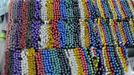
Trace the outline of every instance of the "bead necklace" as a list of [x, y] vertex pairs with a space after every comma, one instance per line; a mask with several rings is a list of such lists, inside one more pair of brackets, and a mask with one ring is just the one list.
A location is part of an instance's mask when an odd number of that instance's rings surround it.
[[134, 15], [133, 4], [132, 0], [127, 0], [129, 6], [131, 10], [131, 12], [134, 18]]
[[109, 13], [108, 10], [110, 9], [107, 9], [107, 6], [105, 1], [101, 1], [101, 5], [104, 12], [105, 17], [106, 19], [109, 18]]
[[106, 18], [105, 11], [103, 9], [102, 4], [100, 0], [97, 0], [97, 4], [99, 8], [99, 10], [101, 14], [102, 19], [103, 18]]
[[20, 34], [21, 38], [20, 36], [20, 42], [21, 48], [26, 48], [26, 37], [28, 26], [28, 6], [29, 2], [28, 1], [24, 1], [22, 7], [22, 20], [23, 18], [22, 22], [21, 31], [21, 36]]
[[132, 32], [131, 34], [130, 28], [128, 24], [128, 22], [123, 22], [123, 25], [128, 39], [128, 45], [132, 45], [133, 43]]
[[41, 49], [47, 48], [47, 44], [49, 40], [48, 31], [48, 21], [44, 21], [44, 23], [41, 27], [40, 32], [40, 36], [41, 42], [40, 40]]
[[77, 0], [73, 0], [72, 2], [72, 6], [73, 14], [75, 19], [79, 19], [80, 17], [80, 12], [79, 5]]
[[56, 71], [55, 67], [56, 69], [53, 57], [52, 49], [51, 48], [49, 52], [50, 56], [50, 61], [52, 65], [50, 66], [53, 67], [52, 72], [53, 75], [55, 73], [56, 75]]
[[[11, 48], [13, 48], [10, 50], [13, 50], [14, 47], [12, 47], [16, 45], [15, 44], [13, 41], [15, 37], [14, 37], [16, 33], [15, 31], [17, 30], [15, 29], [16, 27], [15, 23], [13, 22], [13, 24], [11, 26], [11, 30], [9, 36], [10, 34], [10, 41], [9, 39], [10, 47]], [[17, 16], [16, 17], [17, 13], [17, 7], [18, 9], [17, 4], [19, 3], [15, 2], [14, 1], [14, 5], [12, 9], [13, 9], [12, 13], [14, 13], [12, 18], [13, 20], [14, 21], [15, 21], [15, 20]]]
[[13, 53], [13, 57], [12, 55], [13, 59], [12, 58], [13, 64], [12, 63], [13, 68], [13, 74], [15, 74], [20, 75], [21, 73], [21, 60], [20, 62], [21, 58], [21, 53], [20, 55], [21, 51], [19, 50], [15, 50]]
[[47, 42], [47, 44], [46, 48], [53, 48], [54, 42], [54, 38], [52, 34], [52, 28], [50, 24], [48, 24], [48, 30], [47, 28], [48, 34], [48, 38], [49, 42]]
[[79, 4], [78, 2], [79, 6], [80, 11], [81, 9], [80, 13], [80, 17], [83, 21], [85, 18], [85, 13], [84, 8], [82, 4], [82, 0], [78, 0]]
[[118, 25], [121, 35], [121, 36], [123, 40], [121, 41], [123, 41], [123, 45], [125, 45], [127, 42], [127, 38], [125, 33], [124, 32], [123, 24], [122, 23], [124, 22], [120, 22], [116, 24]]
[[46, 3], [47, 5], [47, 0], [42, 0], [41, 3], [42, 8], [41, 9], [41, 19], [42, 19], [44, 23], [41, 27], [40, 32], [40, 37], [41, 41], [40, 42], [41, 48], [40, 49], [48, 48], [47, 47], [47, 42], [49, 41], [48, 36], [49, 38], [48, 33], [48, 21], [47, 8]]
[[90, 32], [88, 22], [84, 21], [83, 25], [84, 23], [84, 30], [85, 28], [84, 32], [85, 36], [84, 35], [85, 42], [85, 46], [87, 49], [90, 45], [90, 34], [89, 36]]
[[94, 9], [93, 7], [94, 11], [97, 11], [95, 12], [96, 14], [96, 18], [101, 17], [101, 15], [99, 9], [97, 2], [98, 1], [93, 0], [95, 1], [94, 5]]
[[51, 61], [50, 56], [50, 51], [43, 50], [42, 52], [44, 65], [45, 70], [44, 68], [45, 74], [51, 73], [53, 68], [53, 67], [50, 66], [52, 65], [50, 59]]
[[94, 22], [95, 24], [94, 23], [96, 30], [96, 36], [98, 40], [97, 48], [98, 46], [98, 48], [102, 48], [103, 45], [101, 36], [101, 32], [97, 23], [97, 19], [96, 18]]
[[102, 52], [103, 55], [105, 67], [106, 72], [110, 72], [111, 74], [111, 70], [109, 62], [108, 64], [109, 61], [106, 49], [106, 47], [105, 45], [102, 49], [103, 54]]
[[107, 70], [105, 67], [107, 65], [103, 62], [106, 62], [103, 60], [106, 60], [102, 57], [104, 57], [102, 50], [102, 48], [100, 49], [98, 49], [99, 57], [100, 57], [99, 60], [100, 62], [98, 64], [98, 72], [97, 70], [96, 74], [100, 74], [104, 75]]
[[130, 41], [129, 32], [128, 34], [127, 26], [126, 22], [122, 22], [124, 23], [122, 24], [124, 28], [124, 31], [127, 37], [127, 43], [125, 44], [130, 45], [132, 41]]
[[106, 40], [103, 29], [101, 23], [102, 25], [101, 20], [102, 19], [98, 18], [98, 22], [97, 23], [100, 33], [100, 35], [102, 42], [103, 45], [106, 45]]
[[[66, 73], [71, 74], [72, 73], [70, 64], [69, 60], [66, 55], [66, 51], [65, 53], [66, 49], [65, 48], [63, 53], [66, 58], [66, 61], [68, 66], [67, 70], [69, 71]], [[73, 63], [77, 66], [76, 62]], [[72, 60], [74, 58], [73, 56]], [[77, 72], [77, 67], [76, 70]]]
[[85, 56], [84, 58], [84, 53], [83, 53], [81, 48], [79, 48], [78, 51], [80, 57], [82, 62], [80, 63], [82, 63], [83, 71], [85, 75], [88, 75], [88, 66], [86, 60]]
[[74, 42], [73, 48], [74, 47], [81, 47], [80, 38], [80, 28], [79, 19], [77, 18], [78, 19], [74, 19], [72, 20], [73, 26], [72, 28], [74, 29], [71, 29], [75, 32], [73, 32], [74, 38], [73, 36], [74, 40], [73, 42]]
[[93, 63], [94, 69], [94, 71], [97, 72], [98, 68], [99, 57], [98, 56], [97, 48], [91, 46], [90, 51], [91, 51], [91, 55], [93, 60], [94, 65]]
[[104, 45], [108, 45], [109, 42], [107, 34], [105, 27], [104, 21], [105, 20], [101, 19], [101, 24], [100, 25], [102, 28], [104, 34], [103, 35], [104, 39], [105, 37], [105, 41]]
[[41, 53], [41, 51], [38, 51], [36, 54], [35, 58], [36, 57], [37, 70], [37, 74], [40, 75], [45, 75], [44, 66], [43, 61], [43, 57]]
[[38, 50], [39, 48], [39, 43], [37, 43], [41, 40], [39, 40], [40, 36], [39, 38], [40, 31], [39, 30], [42, 24], [41, 15], [41, 1], [39, 0], [40, 1], [35, 1], [35, 7], [34, 20], [35, 20], [32, 24], [32, 32], [33, 40], [32, 38], [33, 44], [33, 48], [34, 46], [35, 50]]
[[21, 55], [22, 60], [21, 61], [21, 74], [24, 75], [28, 75], [28, 62], [27, 53], [27, 49], [23, 49], [25, 50], [22, 50]]
[[78, 75], [78, 65], [75, 58], [74, 53], [75, 52], [71, 49], [67, 49], [69, 50], [65, 50], [66, 56], [69, 60], [69, 64], [71, 68], [71, 74]]
[[76, 45], [75, 44], [74, 38], [75, 40], [74, 33], [74, 26], [76, 25], [73, 25], [73, 21], [74, 20], [70, 19], [66, 21], [68, 22], [65, 23], [65, 27], [67, 30], [67, 36], [66, 34], [67, 38], [67, 47], [65, 48], [71, 48]]
[[80, 57], [78, 53], [78, 49], [76, 48], [72, 51], [74, 51], [74, 54], [76, 61], [78, 65], [78, 75], [82, 75], [80, 74], [84, 75], [83, 68], [82, 67], [82, 63], [80, 59], [79, 60]]
[[51, 24], [52, 30], [52, 34], [54, 39], [54, 43], [53, 47], [56, 48], [60, 48], [60, 32], [58, 30], [58, 25], [57, 21], [52, 21], [52, 26]]
[[[110, 14], [108, 14], [110, 19], [114, 19], [113, 18], [112, 10], [109, 3], [107, 2], [110, 2], [106, 0], [105, 4], [107, 8], [106, 10], [108, 10], [108, 13]], [[114, 16], [115, 16], [115, 15], [114, 14]]]
[[127, 17], [126, 12], [125, 12], [123, 7], [122, 6], [121, 2], [120, 1], [116, 1], [118, 6], [121, 12], [123, 20], [124, 19]]
[[72, 5], [73, 5], [71, 0], [67, 0], [69, 1], [66, 1], [66, 3], [67, 9], [66, 7], [67, 11], [67, 14], [68, 18], [74, 18], [73, 10]]
[[54, 11], [53, 9], [54, 13], [54, 20], [59, 20], [61, 15], [60, 10], [60, 0], [54, 0], [54, 6], [53, 4]]
[[[96, 15], [97, 11], [95, 10], [95, 8], [93, 4], [95, 4], [95, 3], [93, 3], [93, 0], [89, 0], [87, 1], [88, 4], [87, 5], [89, 10], [89, 9], [90, 15], [92, 19], [97, 18], [97, 15]], [[94, 1], [95, 2], [95, 1]], [[97, 4], [96, 4], [97, 5]]]
[[17, 11], [14, 12], [17, 12], [17, 17], [13, 19], [15, 19], [15, 26], [14, 24], [15, 28], [15, 35], [13, 40], [15, 41], [15, 45], [13, 46], [16, 46], [12, 49], [16, 49], [20, 48], [20, 35], [21, 33], [20, 32], [22, 24], [22, 9], [23, 1], [22, 0], [18, 1]]
[[[29, 22], [28, 27], [27, 40], [26, 39], [27, 44], [27, 48], [29, 48], [33, 47], [33, 40], [32, 36], [33, 38], [32, 32], [33, 34], [32, 30], [33, 31], [32, 25], [33, 25], [34, 18], [35, 8], [35, 2], [36, 1], [30, 0], [28, 10], [29, 15], [28, 13], [29, 17], [28, 15], [28, 20]], [[31, 38], [32, 38], [32, 39], [31, 40]]]
[[133, 18], [133, 12], [130, 11], [132, 11], [130, 6], [129, 5], [128, 1], [125, 1], [126, 6], [130, 16], [130, 18]]
[[[9, 69], [9, 73], [7, 74], [14, 74], [14, 69], [15, 71], [14, 64], [14, 59], [13, 54], [14, 54], [13, 50], [11, 50], [9, 56], [10, 54], [9, 58], [10, 56], [9, 61], [10, 59], [10, 64], [9, 62], [10, 66]], [[16, 51], [15, 49], [14, 51]]]
[[[51, 65], [51, 63], [48, 63], [48, 61], [46, 61], [47, 57], [48, 54], [46, 50], [44, 50], [42, 51], [42, 56], [43, 56], [43, 63], [44, 63], [44, 71], [46, 75], [48, 73], [48, 67], [50, 66], [48, 64], [50, 64]], [[48, 57], [48, 58], [50, 58]], [[48, 63], [48, 64], [47, 63]], [[51, 68], [50, 69], [51, 69]]]
[[60, 74], [61, 72], [61, 67], [60, 69], [61, 63], [58, 57], [57, 52], [55, 49], [53, 52], [52, 50], [53, 59], [54, 63], [55, 71], [56, 74]]
[[130, 18], [131, 18], [132, 14], [129, 6], [126, 2], [127, 1], [120, 1], [122, 7], [124, 11], [125, 14], [126, 12], [127, 17]]
[[88, 59], [91, 59], [87, 57], [90, 55], [87, 55], [87, 53], [85, 49], [83, 48], [82, 47], [82, 51], [84, 55], [86, 63], [87, 63], [87, 67], [88, 69], [87, 70], [89, 75], [91, 72], [91, 68], [90, 70], [91, 66], [91, 62], [90, 64], [91, 61]]
[[131, 43], [132, 46], [134, 43], [133, 32], [131, 32], [131, 30], [129, 22], [127, 22], [127, 27], [129, 31], [128, 30], [129, 36], [132, 42]]
[[61, 70], [61, 74], [71, 74], [71, 69], [69, 65], [69, 61], [65, 55], [65, 50], [63, 49], [59, 49], [61, 50], [57, 50], [58, 56], [59, 60], [60, 58], [61, 66], [60, 64]]
[[121, 45], [122, 45], [122, 40], [121, 35], [119, 31], [119, 28], [116, 21], [114, 19], [114, 25], [116, 33], [116, 35], [118, 39], [118, 44]]
[[113, 0], [112, 2], [113, 2], [115, 9], [118, 15], [118, 19], [121, 20], [119, 19], [124, 19], [124, 17], [122, 13], [121, 14], [121, 9], [120, 9], [117, 1]]
[[81, 47], [80, 40], [80, 33], [79, 35], [80, 31], [80, 26], [79, 22], [80, 16], [80, 12], [78, 4], [78, 1], [74, 1], [76, 0], [72, 1], [72, 7], [74, 18], [72, 20], [73, 25], [72, 23], [73, 27], [72, 26], [73, 30], [72, 28], [73, 32], [73, 36], [74, 34], [73, 38], [74, 42], [73, 40], [74, 44], [74, 45], [71, 46], [76, 47]]
[[109, 23], [111, 31], [113, 37], [113, 41], [114, 45], [118, 45], [118, 39], [117, 38], [115, 29], [113, 20], [111, 19], [110, 18], [110, 23]]
[[113, 18], [113, 19], [117, 19], [118, 18], [118, 14], [117, 13], [114, 5], [113, 0], [108, 0], [108, 3], [111, 8], [110, 8], [113, 15], [114, 15]]
[[[126, 70], [127, 70], [127, 67], [125, 66], [127, 66], [125, 62], [126, 62], [126, 59], [124, 59], [124, 54], [122, 52], [123, 48], [121, 47], [116, 47], [117, 53], [119, 56], [118, 56], [121, 60], [120, 61], [123, 69]], [[126, 58], [126, 57], [125, 56], [125, 58]]]
[[97, 36], [98, 36], [97, 29], [95, 23], [95, 18], [93, 21], [93, 26], [92, 24], [93, 28], [92, 26], [93, 30], [94, 34], [93, 34], [95, 38], [94, 37], [95, 43], [94, 41], [95, 45], [94, 47], [99, 47], [98, 44], [99, 44], [99, 40]]
[[80, 23], [80, 33], [81, 45], [83, 47], [85, 47], [85, 43], [86, 43], [84, 36], [85, 36], [85, 26], [84, 21], [80, 20], [79, 19]]
[[[90, 13], [89, 9], [90, 10], [87, 6], [87, 3], [89, 3], [83, 0], [80, 1], [81, 3], [80, 2], [81, 6], [80, 8], [82, 8], [84, 13], [84, 18], [87, 19], [91, 16]], [[82, 11], [81, 12], [82, 14]]]
[[103, 14], [105, 14], [107, 18], [109, 18], [109, 14], [108, 9], [106, 3], [106, 1], [101, 1], [102, 5], [102, 7], [105, 13]]
[[47, 21], [48, 19], [47, 8], [46, 3], [47, 5], [47, 0], [41, 0], [41, 16], [43, 21]]
[[47, 11], [48, 21], [50, 21], [54, 19], [54, 7], [53, 9], [54, 5], [53, 7], [54, 1], [52, 0], [47, 0], [47, 5], [46, 3], [47, 9]]
[[61, 19], [58, 23], [58, 29], [60, 33], [60, 42], [61, 48], [65, 48], [66, 44], [66, 31], [64, 23], [63, 19], [62, 21]]
[[10, 6], [9, 10], [8, 19], [8, 25], [7, 29], [6, 42], [6, 51], [8, 51], [8, 49], [9, 49], [11, 45], [10, 46], [11, 36], [10, 37], [11, 33], [13, 23], [13, 19], [11, 18], [13, 18], [13, 14], [14, 2], [15, 1], [11, 0], [9, 6]]
[[112, 34], [109, 23], [110, 23], [109, 20], [106, 20], [106, 24], [107, 30], [109, 37], [110, 43], [109, 41], [110, 44], [108, 45], [114, 45]]
[[115, 54], [116, 54], [115, 58], [116, 57], [115, 61], [116, 59], [118, 64], [114, 64], [116, 65], [114, 66], [118, 65], [117, 66], [116, 72], [120, 74], [124, 74], [124, 71], [121, 60], [119, 59], [122, 59], [119, 52], [117, 51], [121, 50], [120, 51], [122, 50], [118, 49], [119, 47], [118, 46], [114, 46], [113, 49]]
[[36, 69], [35, 56], [35, 51], [32, 47], [31, 49], [28, 49], [28, 56], [27, 54], [28, 60], [28, 65], [29, 69], [28, 67], [28, 73], [29, 75], [32, 74], [32, 75], [36, 75]]
[[[128, 57], [128, 51], [126, 47], [124, 46], [122, 46], [123, 50], [125, 56], [123, 57], [125, 58], [126, 66], [128, 66], [128, 59], [127, 61]], [[126, 71], [128, 71], [128, 67], [126, 67]]]
[[66, 8], [67, 8], [65, 3], [67, 2], [64, 0], [60, 0], [60, 7], [61, 19], [67, 19], [67, 12]]
[[75, 47], [75, 40], [74, 42], [75, 37], [74, 32], [74, 27], [73, 20], [70, 19], [68, 22], [69, 26], [68, 24], [68, 33], [70, 41], [69, 44], [69, 48], [73, 48], [74, 45]]
[[96, 42], [94, 36], [95, 38], [94, 31], [94, 27], [93, 29], [94, 25], [93, 27], [93, 21], [91, 20], [89, 20], [89, 26], [90, 30], [89, 28], [90, 32], [90, 34], [91, 40], [90, 38], [91, 42], [91, 45], [95, 47], [96, 46]]
[[[14, 22], [12, 26], [11, 24], [11, 30], [9, 35], [11, 36], [9, 41], [10, 45], [10, 49], [11, 47], [13, 51], [13, 48], [15, 48], [15, 41], [16, 39], [15, 38], [16, 34], [15, 36], [16, 32], [16, 28], [17, 29], [15, 24], [17, 21], [16, 20], [17, 16], [18, 4], [17, 6], [18, 2], [16, 2], [18, 1], [14, 2], [14, 7], [12, 8], [14, 8], [13, 12], [14, 14], [12, 18], [13, 18], [13, 20], [15, 23]], [[13, 43], [13, 41], [14, 41], [14, 42]]]
[[92, 57], [90, 49], [85, 49], [86, 53], [88, 58], [87, 57], [88, 61], [87, 59], [88, 62], [90, 67], [89, 66], [90, 70], [89, 68], [89, 74], [93, 74], [94, 75], [95, 73], [95, 69], [93, 63], [93, 57]]
[[9, 66], [11, 62], [10, 59], [11, 61], [10, 56], [10, 51], [8, 49], [5, 53], [5, 60], [4, 71], [4, 75], [9, 75], [10, 69], [9, 71], [10, 67], [11, 66]]
[[56, 49], [51, 49], [50, 54], [51, 59], [50, 57], [53, 69], [52, 73], [55, 74], [60, 74], [61, 72], [60, 63], [58, 57], [55, 55], [57, 54], [55, 50]]
[[82, 48], [79, 48], [78, 50], [80, 58], [81, 58], [83, 70], [85, 75], [88, 75], [88, 62], [87, 64], [86, 60], [83, 50], [82, 52]]
[[[112, 52], [114, 52], [109, 48], [111, 47], [106, 47], [106, 52], [108, 53], [106, 53], [108, 57], [107, 57], [110, 67], [111, 73], [114, 75], [115, 74], [116, 66], [115, 68], [114, 63], [116, 63], [114, 60], [113, 62], [114, 58], [115, 57], [111, 57], [113, 56]], [[113, 60], [111, 59], [113, 58]]]
[[112, 59], [113, 64], [112, 64], [115, 69], [115, 73], [119, 74], [117, 73], [121, 74], [120, 73], [119, 71], [123, 70], [121, 69], [121, 65], [120, 64], [122, 63], [119, 62], [118, 55], [116, 52], [114, 47], [111, 47], [109, 48], [111, 52], [110, 53], [110, 54], [112, 58], [111, 61]]

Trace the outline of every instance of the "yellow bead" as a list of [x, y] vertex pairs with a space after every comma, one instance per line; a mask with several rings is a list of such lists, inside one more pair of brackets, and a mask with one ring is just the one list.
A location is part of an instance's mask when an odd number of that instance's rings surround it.
[[74, 51], [74, 55], [77, 63], [78, 65], [78, 75], [85, 75], [84, 72], [82, 65], [82, 61], [81, 63], [82, 59], [81, 61], [79, 53], [78, 48], [76, 48], [72, 51]]
[[89, 17], [89, 13], [88, 8], [86, 4], [86, 1], [84, 0], [82, 0], [82, 4], [84, 9], [84, 13], [85, 19], [88, 19]]
[[47, 15], [49, 20], [53, 20], [54, 18], [54, 6], [53, 5], [54, 1], [52, 0], [47, 0], [47, 5], [46, 3], [47, 9]]
[[90, 34], [89, 36], [90, 32], [88, 22], [86, 22], [84, 21], [83, 23], [85, 31], [84, 30], [85, 37], [84, 35], [85, 43], [85, 47], [88, 48], [89, 48], [90, 44]]
[[36, 66], [35, 61], [35, 51], [32, 47], [31, 49], [28, 49], [28, 56], [27, 54], [28, 58], [28, 67], [29, 67], [28, 71], [28, 75], [36, 75], [36, 68], [35, 64]]
[[48, 29], [49, 41], [47, 43], [47, 48], [53, 48], [54, 40], [51, 29], [51, 25], [48, 25]]

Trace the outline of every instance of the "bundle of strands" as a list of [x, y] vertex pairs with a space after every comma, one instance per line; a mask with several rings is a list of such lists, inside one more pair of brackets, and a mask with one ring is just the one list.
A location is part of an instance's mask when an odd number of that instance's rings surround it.
[[8, 18], [8, 24], [6, 40], [7, 40], [6, 44], [7, 44], [5, 56], [5, 62], [4, 75], [45, 75], [103, 75], [116, 75], [116, 74], [120, 75], [124, 75], [128, 70], [128, 63], [127, 61], [128, 55], [126, 47], [129, 46], [134, 45], [134, 14], [133, 5], [134, 5], [132, 0], [117, 0], [119, 1], [111, 0], [55, 0], [10, 0], [10, 6]]

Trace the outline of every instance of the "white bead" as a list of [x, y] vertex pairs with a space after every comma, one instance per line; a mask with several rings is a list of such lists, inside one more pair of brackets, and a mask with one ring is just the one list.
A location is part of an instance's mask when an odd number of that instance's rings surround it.
[[21, 69], [22, 73], [21, 71], [22, 75], [26, 74], [24, 75], [28, 75], [28, 63], [27, 59], [28, 61], [26, 53], [27, 50], [25, 49], [26, 50], [22, 50], [21, 55], [22, 60], [21, 61]]
[[80, 36], [82, 47], [85, 47], [85, 38], [84, 40], [85, 33], [84, 32], [85, 30], [83, 25], [81, 21], [80, 24]]

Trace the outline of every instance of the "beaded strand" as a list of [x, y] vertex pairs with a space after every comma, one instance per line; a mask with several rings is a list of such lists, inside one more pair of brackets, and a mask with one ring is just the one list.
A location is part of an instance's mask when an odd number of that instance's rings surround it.
[[40, 50], [39, 52], [37, 52], [35, 56], [36, 58], [37, 71], [37, 74], [40, 75], [45, 75], [44, 68], [43, 59], [43, 57]]
[[38, 50], [40, 45], [39, 44], [38, 42], [41, 41], [39, 39], [41, 38], [39, 37], [40, 31], [39, 30], [42, 24], [41, 15], [41, 0], [37, 1], [39, 0], [35, 1], [35, 11], [34, 16], [33, 16], [35, 21], [32, 23], [32, 34], [33, 40], [32, 38], [33, 43], [34, 44], [32, 44], [35, 50]]
[[13, 58], [11, 59], [13, 62], [12, 67], [13, 65], [13, 75], [20, 75], [21, 73], [21, 56], [20, 52], [22, 51], [18, 50], [15, 50], [13, 53]]
[[28, 68], [29, 66], [28, 71], [28, 75], [32, 75], [30, 74], [35, 75], [36, 75], [36, 68], [35, 55], [35, 51], [32, 47], [31, 49], [28, 49], [28, 56], [27, 54], [28, 62]]
[[22, 20], [21, 33], [20, 42], [21, 48], [26, 48], [26, 37], [28, 26], [28, 7], [29, 1], [24, 1], [22, 7], [22, 12], [23, 10], [22, 15], [22, 19], [24, 20]]
[[113, 18], [113, 19], [117, 19], [118, 18], [118, 14], [117, 13], [114, 5], [113, 0], [108, 0], [108, 3], [111, 8], [110, 8], [113, 15], [114, 15]]
[[75, 58], [73, 50], [65, 50], [66, 56], [69, 60], [69, 64], [71, 69], [71, 74], [78, 75], [78, 65]]
[[22, 70], [21, 74], [24, 75], [26, 75], [24, 74], [28, 75], [28, 67], [29, 69], [28, 64], [27, 51], [27, 49], [23, 50], [22, 49], [21, 56], [21, 60], [22, 58], [21, 63], [21, 72]]

